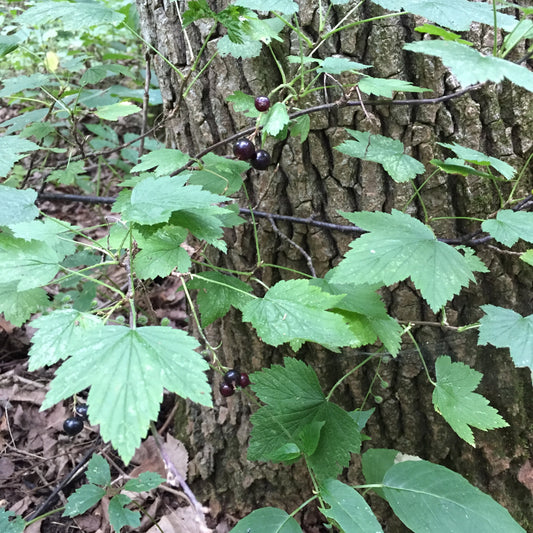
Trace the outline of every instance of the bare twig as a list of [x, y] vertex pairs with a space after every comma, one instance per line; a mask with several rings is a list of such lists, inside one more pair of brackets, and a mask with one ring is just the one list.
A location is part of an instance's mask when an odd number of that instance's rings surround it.
[[282, 232], [279, 229], [274, 221], [273, 216], [266, 217], [267, 218], [276, 234], [288, 242], [294, 247], [303, 255], [306, 260], [309, 270], [313, 277], [317, 277], [316, 274], [311, 257], [305, 250], [286, 235]]

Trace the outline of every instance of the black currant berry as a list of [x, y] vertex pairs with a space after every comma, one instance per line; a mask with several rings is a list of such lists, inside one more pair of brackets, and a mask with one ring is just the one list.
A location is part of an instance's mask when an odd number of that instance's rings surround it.
[[258, 150], [253, 157], [250, 162], [253, 168], [257, 170], [264, 170], [270, 165], [271, 159], [270, 155], [267, 151], [263, 150]]
[[65, 420], [63, 424], [63, 429], [68, 435], [72, 436], [76, 435], [81, 432], [84, 426], [84, 420], [79, 416], [73, 416], [75, 417], [70, 417]]
[[224, 382], [230, 385], [236, 385], [239, 383], [240, 377], [241, 375], [239, 371], [235, 369], [230, 370], [224, 374], [223, 378]]
[[238, 140], [233, 146], [233, 152], [237, 159], [244, 160], [248, 160], [254, 157], [255, 153], [255, 148], [253, 143], [248, 139], [244, 138]]
[[260, 112], [267, 112], [270, 107], [270, 101], [268, 97], [264, 96], [259, 96], [255, 98], [255, 105], [256, 109]]
[[88, 419], [87, 412], [88, 412], [88, 408], [87, 404], [77, 404], [75, 410], [77, 415], [83, 419], [86, 420]]
[[248, 387], [246, 386], [250, 385], [250, 380], [248, 374], [244, 373], [241, 373], [238, 385], [243, 388]]
[[234, 394], [234, 389], [233, 385], [223, 382], [221, 384], [219, 389], [222, 396], [227, 397], [228, 397]]

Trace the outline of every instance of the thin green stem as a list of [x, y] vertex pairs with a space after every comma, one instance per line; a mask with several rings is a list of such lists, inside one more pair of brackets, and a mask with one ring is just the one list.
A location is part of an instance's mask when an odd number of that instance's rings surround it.
[[[420, 193], [422, 189], [428, 182], [438, 171], [438, 169], [430, 174], [423, 182], [420, 186], [416, 187], [414, 183], [415, 182], [411, 182], [415, 190], [412, 196], [408, 200], [401, 211], [405, 212], [407, 208], [416, 197], [418, 197], [423, 206], [423, 202]], [[427, 222], [427, 212], [426, 214], [426, 224]], [[424, 205], [424, 211], [426, 211]]]
[[365, 359], [359, 364], [357, 365], [351, 370], [343, 376], [335, 383], [326, 397], [326, 400], [329, 401], [336, 388], [338, 388], [342, 382], [346, 379], [352, 374], [363, 366], [375, 356], [371, 355]]
[[381, 359], [379, 359], [378, 362], [378, 366], [370, 384], [370, 385], [360, 408], [362, 411], [369, 397], [372, 393], [372, 389], [379, 373], [379, 371], [381, 364]]
[[247, 277], [251, 277], [253, 274], [253, 272], [249, 272], [239, 271], [214, 265], [208, 258], [204, 256], [205, 262], [200, 261], [193, 259], [190, 260], [195, 264], [204, 267], [208, 267], [211, 269], [222, 272], [225, 272], [239, 276]]
[[25, 527], [26, 527], [32, 524], [40, 521], [44, 519], [57, 513], [65, 510], [65, 506], [63, 506], [49, 511], [41, 515], [40, 515], [33, 519], [26, 522], [25, 523]]
[[497, 56], [498, 52], [497, 33], [498, 35], [497, 13], [496, 4], [496, 0], [492, 0], [493, 10], [493, 32], [494, 36], [493, 43], [493, 56]]
[[192, 88], [199, 78], [205, 71], [209, 66], [213, 60], [217, 57], [218, 53], [218, 51], [216, 51], [197, 74], [193, 79], [183, 94], [183, 98], [186, 98], [189, 92]]
[[54, 281], [55, 283], [59, 283], [74, 276], [78, 276], [84, 279], [91, 281], [108, 289], [118, 295], [122, 298], [126, 298], [126, 296], [123, 292], [116, 288], [94, 277], [83, 274], [84, 271], [86, 271], [103, 266], [115, 265], [119, 263], [114, 261], [112, 262], [107, 262], [91, 266], [81, 270], [77, 271], [72, 270], [62, 266], [60, 267], [62, 271], [67, 273], [66, 275]]
[[218, 362], [218, 358], [215, 350], [210, 343], [204, 333], [202, 328], [201, 323], [195, 308], [192, 298], [184, 280], [184, 276], [179, 276], [180, 281], [186, 298], [194, 320], [196, 324], [199, 335], [200, 335], [213, 358], [214, 362]]
[[296, 270], [291, 268], [273, 264], [267, 263], [263, 263], [262, 262], [261, 267], [266, 267], [273, 268], [286, 271], [297, 274], [297, 275], [311, 279], [313, 279], [313, 276], [309, 274]]
[[309, 48], [313, 48], [312, 47], [314, 43], [298, 28], [289, 22], [278, 13], [274, 12], [272, 12], [272, 14], [282, 21], [285, 25], [295, 32], [299, 37], [305, 41]]
[[252, 206], [251, 205], [250, 198], [246, 187], [244, 183], [242, 188], [248, 202], [250, 211], [251, 221], [252, 226], [254, 235], [254, 239], [256, 251], [257, 258], [256, 265], [258, 268], [261, 264], [261, 255], [260, 251], [258, 234], [256, 221]]
[[268, 44], [268, 48], [280, 73], [282, 80], [282, 85], [286, 85], [287, 83], [287, 79], [286, 74], [281, 64], [277, 58], [270, 44]]
[[431, 222], [439, 220], [465, 220], [477, 222], [481, 222], [481, 223], [485, 221], [485, 219], [483, 219], [472, 217], [462, 217], [448, 216], [444, 216], [442, 217], [433, 217], [430, 219], [430, 223]]
[[430, 376], [428, 368], [418, 343], [411, 332], [410, 329], [405, 330], [409, 336], [414, 344], [423, 366], [428, 380], [433, 386], [436, 386], [436, 382], [432, 380], [431, 376]]
[[533, 158], [533, 151], [529, 156], [527, 160], [522, 167], [522, 168], [510, 193], [507, 201], [510, 203], [513, 201], [514, 194], [527, 169], [528, 169], [530, 163]]
[[[206, 281], [215, 285], [221, 286], [229, 290], [232, 290], [239, 293], [247, 296], [251, 298], [257, 299], [258, 297], [248, 292], [233, 286], [229, 284], [212, 279], [203, 277], [200, 272], [200, 274], [192, 274], [192, 279], [198, 278]], [[182, 284], [183, 286], [183, 281]]]
[[149, 43], [138, 33], [130, 26], [124, 22], [124, 26], [136, 37], [140, 40], [150, 49], [155, 53], [173, 70], [184, 80], [185, 76], [175, 65], [153, 46]]
[[132, 330], [136, 329], [137, 320], [136, 320], [135, 293], [135, 288], [134, 275], [131, 268], [131, 255], [133, 248], [133, 236], [131, 230], [129, 233], [129, 253], [127, 253], [124, 259], [124, 266], [126, 270], [128, 278], [128, 290], [127, 297], [130, 305], [129, 326]]
[[345, 30], [368, 22], [372, 22], [378, 20], [396, 17], [407, 14], [409, 12], [396, 12], [361, 20], [360, 20], [344, 25], [345, 26], [336, 27], [321, 37], [321, 42], [317, 44], [313, 50], [311, 51], [310, 56], [317, 51], [320, 46], [330, 37], [336, 33], [340, 32]]
[[293, 517], [297, 514], [303, 509], [310, 503], [319, 497], [317, 496], [319, 495], [313, 495], [313, 496], [309, 498], [297, 507], [294, 511], [289, 514]]

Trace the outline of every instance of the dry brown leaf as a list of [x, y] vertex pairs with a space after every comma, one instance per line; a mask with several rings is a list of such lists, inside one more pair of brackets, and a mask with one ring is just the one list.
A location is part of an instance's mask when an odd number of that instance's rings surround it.
[[208, 528], [205, 522], [205, 516], [197, 514], [192, 506], [185, 507], [181, 507], [174, 511], [170, 514], [164, 515], [158, 523], [159, 529], [155, 525], [149, 529], [147, 533], [161, 533], [160, 529], [165, 533], [212, 533], [212, 529]]

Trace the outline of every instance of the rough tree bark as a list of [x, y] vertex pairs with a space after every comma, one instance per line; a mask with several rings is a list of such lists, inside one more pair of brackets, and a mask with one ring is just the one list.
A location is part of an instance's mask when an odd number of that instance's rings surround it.
[[[345, 224], [337, 211], [402, 209], [412, 194], [411, 185], [394, 183], [377, 164], [354, 160], [332, 149], [346, 138], [345, 127], [383, 134], [403, 141], [409, 153], [425, 163], [443, 156], [435, 142], [457, 142], [521, 167], [533, 150], [533, 105], [531, 94], [507, 83], [491, 85], [438, 105], [350, 107], [312, 115], [310, 137], [302, 144], [295, 138], [269, 145], [277, 169], [265, 173], [250, 172], [245, 183], [254, 209]], [[377, 404], [372, 397], [364, 406], [377, 408], [366, 429], [372, 440], [364, 446], [393, 448], [439, 463], [459, 472], [510, 510], [526, 529], [533, 530], [532, 482], [533, 406], [530, 370], [514, 368], [507, 351], [477, 345], [477, 332], [461, 334], [437, 327], [419, 326], [414, 330], [430, 368], [437, 355], [448, 354], [484, 373], [480, 391], [511, 425], [507, 429], [476, 433], [476, 449], [461, 441], [431, 406], [431, 391], [417, 354], [407, 346], [396, 359], [378, 360], [348, 380], [334, 399], [346, 408], [360, 407], [377, 367], [388, 388], [373, 384], [373, 392], [384, 400]], [[215, 394], [213, 411], [183, 403], [175, 427], [191, 455], [189, 478], [196, 495], [214, 510], [239, 517], [262, 505], [278, 506], [291, 511], [312, 493], [310, 483], [301, 465], [285, 466], [250, 463], [245, 459], [252, 407], [239, 395], [224, 400]], [[193, 154], [251, 125], [226, 102], [226, 97], [237, 89], [249, 94], [266, 94], [281, 81], [271, 57], [265, 53], [256, 59], [243, 61], [218, 56], [183, 101], [179, 98], [180, 80], [166, 62], [153, 58], [163, 97], [168, 145]], [[356, 27], [331, 40], [318, 51], [321, 57], [338, 54], [372, 66], [372, 76], [401, 78], [432, 90], [435, 97], [458, 89], [455, 80], [437, 59], [402, 51], [403, 43], [418, 38], [412, 28], [420, 22], [406, 15]], [[261, 343], [250, 326], [240, 323], [238, 313], [231, 313], [206, 331], [214, 346], [221, 341], [220, 356], [222, 363], [252, 371], [280, 362], [285, 355], [301, 357], [316, 369], [325, 390], [362, 358], [355, 350], [334, 354], [318, 346], [306, 344], [296, 355], [286, 347], [274, 349]], [[512, 308], [524, 315], [531, 314], [533, 276], [530, 266], [485, 245], [476, 250], [492, 271], [462, 292], [446, 309], [449, 324], [467, 324], [480, 319], [479, 305], [486, 303]], [[209, 27], [201, 23], [187, 28], [187, 43], [177, 11], [187, 9], [183, 0], [137, 0], [144, 39], [184, 72], [189, 64], [188, 41], [197, 52]], [[498, 199], [489, 181], [441, 174], [422, 189], [422, 198], [433, 217], [485, 216], [498, 209]], [[354, 236], [306, 225], [278, 222], [279, 230], [309, 253], [319, 277], [338, 262]], [[266, 220], [257, 221], [263, 262], [308, 271], [307, 259]], [[211, 257], [217, 264], [240, 270], [254, 268], [256, 256], [252, 227], [247, 223], [227, 233], [229, 252]], [[385, 294], [390, 312], [401, 320], [438, 322], [408, 282], [399, 284]], [[459, 220], [443, 220], [433, 225], [438, 236], [451, 238], [478, 229], [475, 224]], [[316, 36], [317, 1], [300, 1], [301, 29]], [[407, 531], [377, 497], [370, 502], [390, 532]], [[493, 40], [490, 28], [475, 25], [465, 38], [490, 51]], [[295, 36], [287, 32], [284, 45], [276, 44], [279, 58], [298, 51]], [[322, 90], [300, 108], [338, 99], [340, 93]], [[287, 271], [262, 269], [263, 282], [271, 284], [290, 275]], [[383, 12], [368, 1], [353, 16], [363, 19]], [[362, 482], [357, 456], [345, 476], [351, 482]], [[348, 9], [342, 6], [333, 9], [333, 25]], [[219, 33], [215, 33], [208, 44], [206, 58], [214, 49]], [[422, 214], [419, 202], [410, 204], [409, 214]], [[313, 519], [309, 510], [300, 519], [309, 525]], [[215, 11], [226, 6], [225, 1], [212, 2]], [[231, 147], [225, 146], [217, 153], [230, 154]], [[244, 197], [239, 199], [241, 207], [249, 207]], [[531, 183], [531, 169], [524, 183]]]

